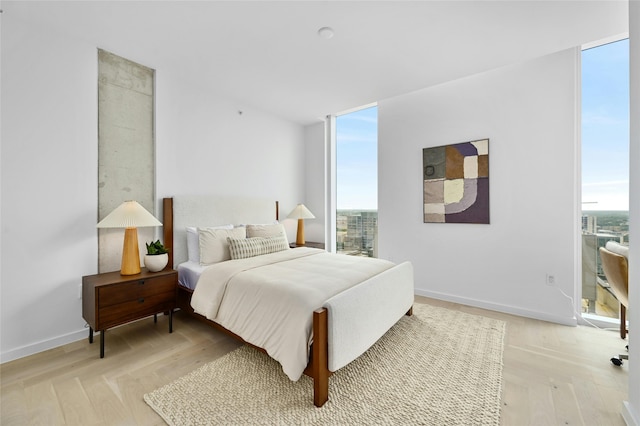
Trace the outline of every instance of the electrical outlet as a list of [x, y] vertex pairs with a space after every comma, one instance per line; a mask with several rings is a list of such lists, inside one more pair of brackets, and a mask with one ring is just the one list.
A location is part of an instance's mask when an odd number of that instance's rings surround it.
[[555, 276], [551, 274], [547, 273], [546, 276], [546, 284], [550, 286], [554, 286], [555, 284]]

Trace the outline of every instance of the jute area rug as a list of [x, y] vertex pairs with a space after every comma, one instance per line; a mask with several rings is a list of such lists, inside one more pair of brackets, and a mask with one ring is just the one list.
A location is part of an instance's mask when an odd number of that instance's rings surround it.
[[313, 406], [311, 378], [304, 376], [297, 382], [290, 381], [276, 362], [266, 355], [248, 346], [243, 346], [179, 379], [144, 396], [144, 400], [170, 425], [244, 425], [261, 424], [284, 425], [371, 425], [375, 424], [456, 425], [499, 425], [502, 377], [502, 359], [505, 322], [424, 304], [414, 304], [414, 316], [403, 318], [363, 355], [330, 377], [329, 401], [321, 408]]

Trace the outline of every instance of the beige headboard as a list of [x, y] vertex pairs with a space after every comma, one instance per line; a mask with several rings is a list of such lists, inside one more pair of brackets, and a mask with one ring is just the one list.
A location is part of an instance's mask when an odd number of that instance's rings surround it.
[[244, 224], [271, 223], [279, 219], [278, 202], [273, 200], [249, 197], [221, 196], [213, 196], [209, 195], [197, 196], [179, 196], [163, 199], [163, 220], [165, 247], [169, 248], [169, 263], [175, 267], [188, 259], [186, 236], [186, 227], [190, 226], [199, 227], [215, 226], [229, 224], [239, 225]]

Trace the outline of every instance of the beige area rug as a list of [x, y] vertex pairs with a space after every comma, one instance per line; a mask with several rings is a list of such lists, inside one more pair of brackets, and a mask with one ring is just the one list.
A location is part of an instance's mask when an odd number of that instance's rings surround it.
[[500, 419], [503, 344], [505, 325], [502, 321], [422, 304], [415, 304], [413, 317], [404, 317], [371, 348], [355, 361], [333, 374], [330, 379], [329, 401], [319, 409], [312, 404], [312, 380], [304, 375], [298, 382], [291, 382], [282, 371], [279, 364], [266, 355], [248, 346], [243, 346], [175, 381], [144, 396], [144, 400], [170, 425], [239, 425], [262, 424], [285, 425], [371, 425], [375, 424], [448, 425], [499, 425]]

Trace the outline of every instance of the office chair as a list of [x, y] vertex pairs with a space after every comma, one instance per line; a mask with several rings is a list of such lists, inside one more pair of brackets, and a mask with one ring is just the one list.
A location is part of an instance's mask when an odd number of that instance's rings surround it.
[[[609, 240], [605, 246], [599, 249], [603, 269], [611, 290], [620, 304], [620, 338], [625, 339], [627, 334], [626, 321], [626, 310], [628, 306], [628, 247]], [[621, 354], [617, 357], [611, 358], [611, 362], [617, 366], [622, 365], [622, 359], [628, 359], [628, 354]]]

